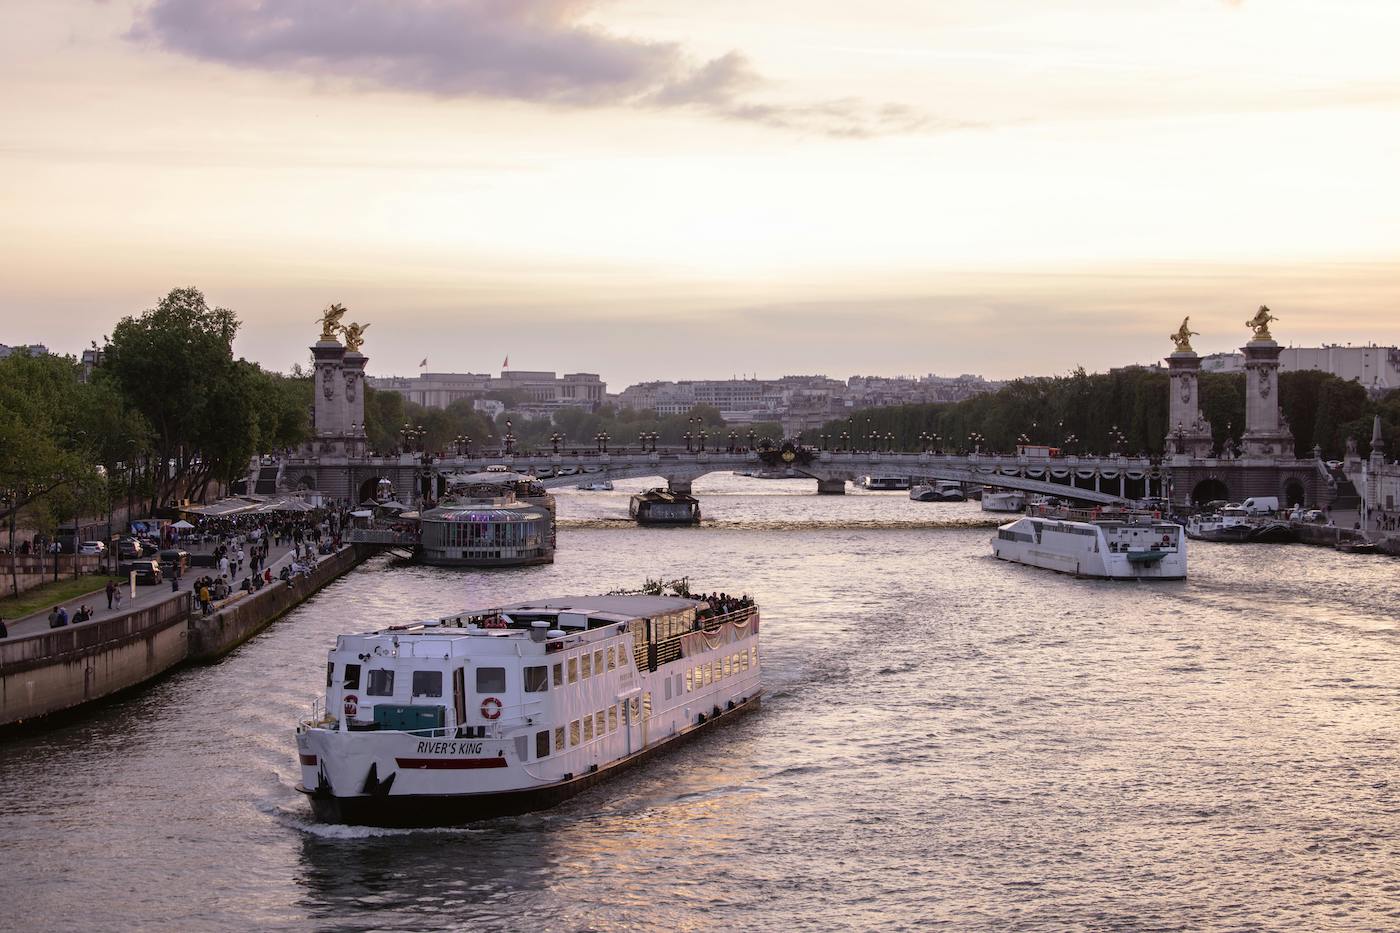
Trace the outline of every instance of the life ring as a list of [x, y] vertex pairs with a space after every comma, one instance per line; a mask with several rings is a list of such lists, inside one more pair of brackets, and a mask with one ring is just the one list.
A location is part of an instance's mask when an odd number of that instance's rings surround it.
[[343, 703], [344, 712], [346, 717], [354, 717], [358, 711], [358, 699], [356, 695], [352, 694], [345, 696]]
[[1170, 534], [1163, 534], [1162, 537], [1161, 542], [1164, 546], [1170, 544]]
[[1161, 516], [1160, 511], [1153, 511], [1153, 520], [1160, 520]]
[[483, 699], [480, 707], [481, 715], [488, 720], [495, 720], [500, 717], [502, 709], [502, 704], [500, 700], [494, 697], [487, 697]]

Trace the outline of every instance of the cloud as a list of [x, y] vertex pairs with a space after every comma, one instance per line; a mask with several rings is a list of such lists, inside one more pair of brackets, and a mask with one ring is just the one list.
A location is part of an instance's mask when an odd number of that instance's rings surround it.
[[585, 20], [601, 0], [154, 0], [140, 11], [129, 37], [191, 58], [247, 69], [279, 71], [346, 80], [351, 86], [440, 96], [506, 99], [566, 106], [626, 106], [695, 110], [724, 118], [839, 136], [860, 136], [915, 128], [923, 122], [913, 111], [899, 107], [873, 107], [854, 99], [793, 104], [765, 103], [751, 96], [767, 83], [740, 52], [697, 63], [676, 43], [651, 41], [614, 34]]

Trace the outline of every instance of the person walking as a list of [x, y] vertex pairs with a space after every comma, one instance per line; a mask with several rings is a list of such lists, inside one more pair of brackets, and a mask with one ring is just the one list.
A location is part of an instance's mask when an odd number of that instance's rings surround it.
[[113, 600], [114, 598], [114, 608], [119, 611], [121, 606], [123, 595], [123, 591], [120, 585], [114, 587]]
[[0, 617], [0, 639], [7, 638], [9, 633], [4, 621], [3, 617]]
[[105, 593], [107, 601], [107, 605], [109, 612], [113, 607], [113, 603], [115, 594], [118, 588], [114, 581], [109, 579], [105, 588]]

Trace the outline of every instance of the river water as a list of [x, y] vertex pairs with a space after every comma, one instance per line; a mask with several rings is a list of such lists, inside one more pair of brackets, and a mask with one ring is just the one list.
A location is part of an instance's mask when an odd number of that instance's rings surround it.
[[[713, 476], [695, 485], [708, 519], [701, 529], [636, 529], [625, 521], [629, 482], [613, 493], [560, 493], [560, 548], [554, 566], [492, 573], [365, 564], [215, 666], [182, 671], [68, 726], [0, 745], [0, 928], [41, 929], [923, 930], [928, 929], [1400, 929], [1400, 642], [1395, 562], [1298, 546], [1192, 544], [1189, 581], [1146, 585], [1084, 581], [993, 561], [978, 505], [913, 504], [902, 492], [816, 497], [811, 483]], [[297, 792], [292, 730], [323, 683], [325, 653], [337, 634], [496, 600], [594, 592], [685, 574], [700, 588], [754, 593], [762, 607], [766, 696], [761, 710], [548, 812], [456, 830], [397, 831], [315, 825]]]

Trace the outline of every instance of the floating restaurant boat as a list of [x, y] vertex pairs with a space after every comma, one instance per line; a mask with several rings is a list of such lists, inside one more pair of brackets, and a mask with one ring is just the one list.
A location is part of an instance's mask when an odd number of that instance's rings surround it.
[[1043, 507], [1000, 527], [991, 541], [995, 558], [1092, 578], [1181, 580], [1186, 577], [1186, 539], [1181, 526], [1161, 519], [1159, 513], [1111, 509], [1050, 509]]
[[985, 487], [982, 492], [981, 505], [983, 511], [991, 513], [1019, 513], [1025, 509], [1027, 501], [1026, 493], [1015, 490], [999, 490], [992, 487]]
[[886, 475], [868, 475], [860, 478], [859, 484], [862, 488], [873, 491], [901, 491], [910, 489], [911, 483], [910, 478], [906, 476]]
[[614, 491], [614, 486], [611, 480], [602, 480], [588, 481], [577, 484], [576, 488], [581, 491]]
[[641, 525], [697, 525], [701, 519], [700, 505], [697, 499], [689, 494], [679, 493], [663, 488], [654, 488], [630, 497], [629, 516]]
[[616, 595], [553, 598], [479, 610], [358, 635], [340, 635], [328, 656], [326, 693], [295, 733], [302, 777], [297, 789], [308, 795], [316, 818], [330, 822], [386, 826], [441, 826], [551, 807], [655, 753], [757, 706], [761, 697], [758, 609], [750, 603], [719, 615], [707, 603], [686, 597]]
[[535, 477], [499, 469], [490, 469], [481, 473], [445, 476], [446, 494], [436, 506], [422, 510], [419, 517], [421, 531], [418, 557], [423, 563], [436, 566], [517, 566], [552, 563], [556, 540], [555, 502]]
[[961, 483], [954, 481], [935, 481], [937, 482], [915, 484], [910, 490], [909, 497], [912, 501], [928, 502], [967, 502], [967, 496], [963, 493]]

